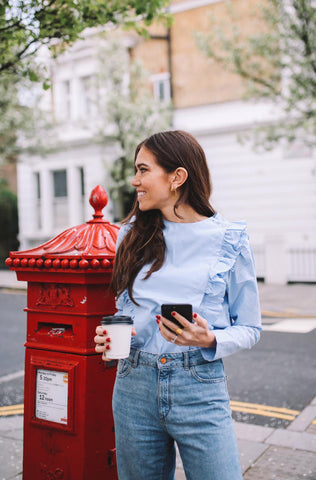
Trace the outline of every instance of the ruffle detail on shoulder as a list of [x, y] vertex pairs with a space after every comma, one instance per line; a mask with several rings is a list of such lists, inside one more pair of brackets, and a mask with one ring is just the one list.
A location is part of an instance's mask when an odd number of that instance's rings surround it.
[[222, 244], [217, 255], [217, 259], [210, 268], [209, 275], [209, 279], [206, 292], [208, 294], [214, 294], [214, 288], [217, 282], [221, 282], [224, 273], [233, 270], [237, 258], [243, 248], [246, 247], [248, 239], [247, 226], [245, 222], [231, 222], [227, 228], [224, 235]]
[[245, 222], [235, 222], [230, 224], [226, 231], [224, 235], [222, 246], [218, 258], [216, 272], [214, 273], [223, 273], [233, 269], [234, 265], [239, 254], [243, 246], [247, 243], [248, 236], [246, 231], [247, 227]]

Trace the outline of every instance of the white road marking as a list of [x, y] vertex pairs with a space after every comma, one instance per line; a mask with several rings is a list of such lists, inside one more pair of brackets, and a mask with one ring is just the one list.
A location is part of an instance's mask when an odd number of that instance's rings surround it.
[[24, 376], [24, 370], [20, 370], [20, 371], [0, 377], [0, 383], [2, 383], [10, 381]]
[[300, 318], [292, 318], [290, 319], [285, 319], [272, 324], [263, 324], [262, 329], [265, 331], [281, 332], [290, 333], [306, 333], [310, 332], [316, 328], [316, 318], [311, 319], [305, 318], [304, 319]]

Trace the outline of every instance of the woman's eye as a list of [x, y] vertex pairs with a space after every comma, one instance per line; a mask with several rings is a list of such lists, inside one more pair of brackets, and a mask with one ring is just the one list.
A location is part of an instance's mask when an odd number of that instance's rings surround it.
[[146, 167], [138, 167], [140, 168], [135, 168], [135, 175], [139, 173], [143, 174], [144, 173], [148, 170], [147, 169]]

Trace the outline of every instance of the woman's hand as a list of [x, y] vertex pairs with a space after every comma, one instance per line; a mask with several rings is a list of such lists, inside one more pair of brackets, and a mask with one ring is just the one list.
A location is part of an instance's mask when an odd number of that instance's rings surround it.
[[[110, 350], [111, 348], [111, 339], [108, 335], [108, 333], [105, 326], [99, 325], [96, 329], [96, 335], [94, 338], [94, 342], [96, 343], [95, 350], [98, 353], [102, 353], [102, 356], [103, 360], [107, 361], [111, 361], [111, 359], [107, 359], [106, 356], [106, 352]], [[132, 327], [132, 335], [134, 336], [136, 335], [136, 331], [134, 327]]]
[[[157, 315], [157, 321], [161, 335], [169, 342], [182, 346], [195, 346], [207, 348], [214, 347], [216, 346], [216, 338], [210, 329], [206, 320], [196, 313], [193, 314], [194, 323], [189, 322], [186, 318], [175, 312], [172, 312], [173, 317], [183, 326], [183, 328], [168, 320], [164, 317]], [[172, 330], [171, 332], [168, 328]]]

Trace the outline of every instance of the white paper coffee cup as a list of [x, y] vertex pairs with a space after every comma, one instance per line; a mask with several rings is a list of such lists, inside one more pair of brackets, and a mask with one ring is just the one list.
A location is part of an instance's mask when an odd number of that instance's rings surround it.
[[117, 359], [126, 358], [130, 355], [131, 337], [131, 333], [133, 321], [129, 316], [122, 315], [118, 316], [113, 315], [109, 316], [102, 317], [101, 324], [102, 326], [106, 327], [107, 332], [107, 336], [111, 338], [110, 346], [110, 350], [106, 350], [102, 356], [102, 358], [113, 359]]

